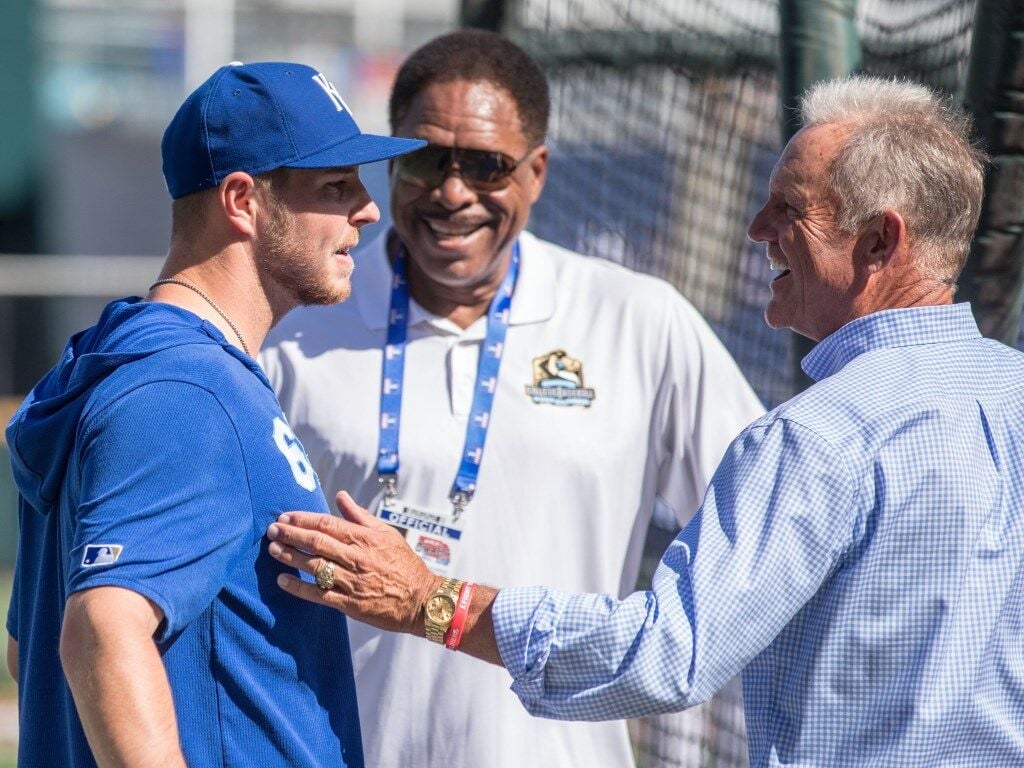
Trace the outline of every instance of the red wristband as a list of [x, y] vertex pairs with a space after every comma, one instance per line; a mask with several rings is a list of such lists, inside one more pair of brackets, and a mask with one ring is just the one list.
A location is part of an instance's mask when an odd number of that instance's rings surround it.
[[457, 650], [461, 641], [464, 627], [468, 615], [473, 593], [476, 585], [470, 582], [466, 582], [462, 586], [451, 623], [444, 636], [444, 643], [447, 648], [453, 651]]

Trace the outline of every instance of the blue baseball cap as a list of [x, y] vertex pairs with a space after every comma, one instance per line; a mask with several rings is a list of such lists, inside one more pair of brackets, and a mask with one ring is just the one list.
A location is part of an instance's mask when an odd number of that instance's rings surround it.
[[164, 179], [173, 199], [216, 186], [230, 173], [241, 171], [254, 175], [280, 168], [326, 168], [358, 165], [387, 159], [416, 150], [426, 144], [423, 140], [362, 134], [340, 94], [321, 72], [298, 63], [266, 62], [247, 64], [234, 62], [219, 69], [186, 99], [166, 129], [161, 144]]

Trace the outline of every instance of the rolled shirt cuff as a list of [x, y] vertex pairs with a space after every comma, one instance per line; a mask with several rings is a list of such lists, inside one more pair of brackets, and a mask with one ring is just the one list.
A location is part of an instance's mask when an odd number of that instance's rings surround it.
[[512, 690], [517, 694], [528, 710], [532, 710], [531, 704], [543, 699], [545, 665], [548, 659], [558, 623], [571, 596], [541, 587], [522, 587], [499, 590], [492, 608], [492, 618], [498, 649], [504, 665], [513, 678]]

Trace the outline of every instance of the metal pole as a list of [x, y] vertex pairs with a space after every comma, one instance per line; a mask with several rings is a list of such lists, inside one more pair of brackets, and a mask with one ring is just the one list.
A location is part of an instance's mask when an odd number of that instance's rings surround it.
[[982, 333], [1011, 345], [1018, 343], [1021, 332], [1021, 313], [1024, 306], [1024, 101], [1020, 98], [1024, 87], [1024, 6], [1017, 0], [979, 0], [976, 8], [973, 36], [964, 92], [964, 107], [974, 118], [978, 141], [991, 153], [992, 165], [988, 172], [981, 218], [970, 256], [960, 280], [959, 300], [970, 301]]
[[496, 32], [502, 32], [507, 18], [507, 7], [509, 0], [460, 0], [460, 26], [484, 29]]
[[184, 48], [185, 92], [191, 91], [208, 78], [215, 70], [231, 61], [234, 57], [235, 35], [235, 0], [185, 0]]
[[358, 3], [353, 4], [355, 43], [360, 51], [370, 54], [386, 51], [400, 51], [403, 43], [403, 21], [406, 15], [406, 0], [374, 0], [374, 2]]
[[[797, 106], [800, 95], [816, 82], [850, 74], [859, 68], [861, 63], [861, 52], [855, 24], [856, 0], [780, 0], [780, 72], [781, 128], [783, 145], [801, 128]], [[810, 383], [799, 364], [815, 343], [802, 336], [793, 333], [794, 365], [794, 383], [796, 391], [804, 390]]]

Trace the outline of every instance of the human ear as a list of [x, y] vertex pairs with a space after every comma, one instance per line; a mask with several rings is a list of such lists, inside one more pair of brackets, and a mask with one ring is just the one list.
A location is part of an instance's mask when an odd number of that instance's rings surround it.
[[888, 208], [871, 219], [863, 229], [856, 245], [856, 259], [869, 273], [877, 272], [891, 265], [896, 258], [905, 251], [906, 235], [905, 221], [899, 213]]
[[528, 164], [531, 176], [531, 185], [530, 195], [531, 203], [535, 203], [539, 198], [543, 190], [546, 180], [546, 175], [548, 164], [548, 150], [546, 145], [539, 145], [531, 154]]
[[221, 183], [218, 188], [220, 204], [229, 224], [241, 234], [252, 237], [256, 234], [255, 220], [259, 207], [255, 182], [249, 174], [242, 172], [234, 172], [226, 177]]

